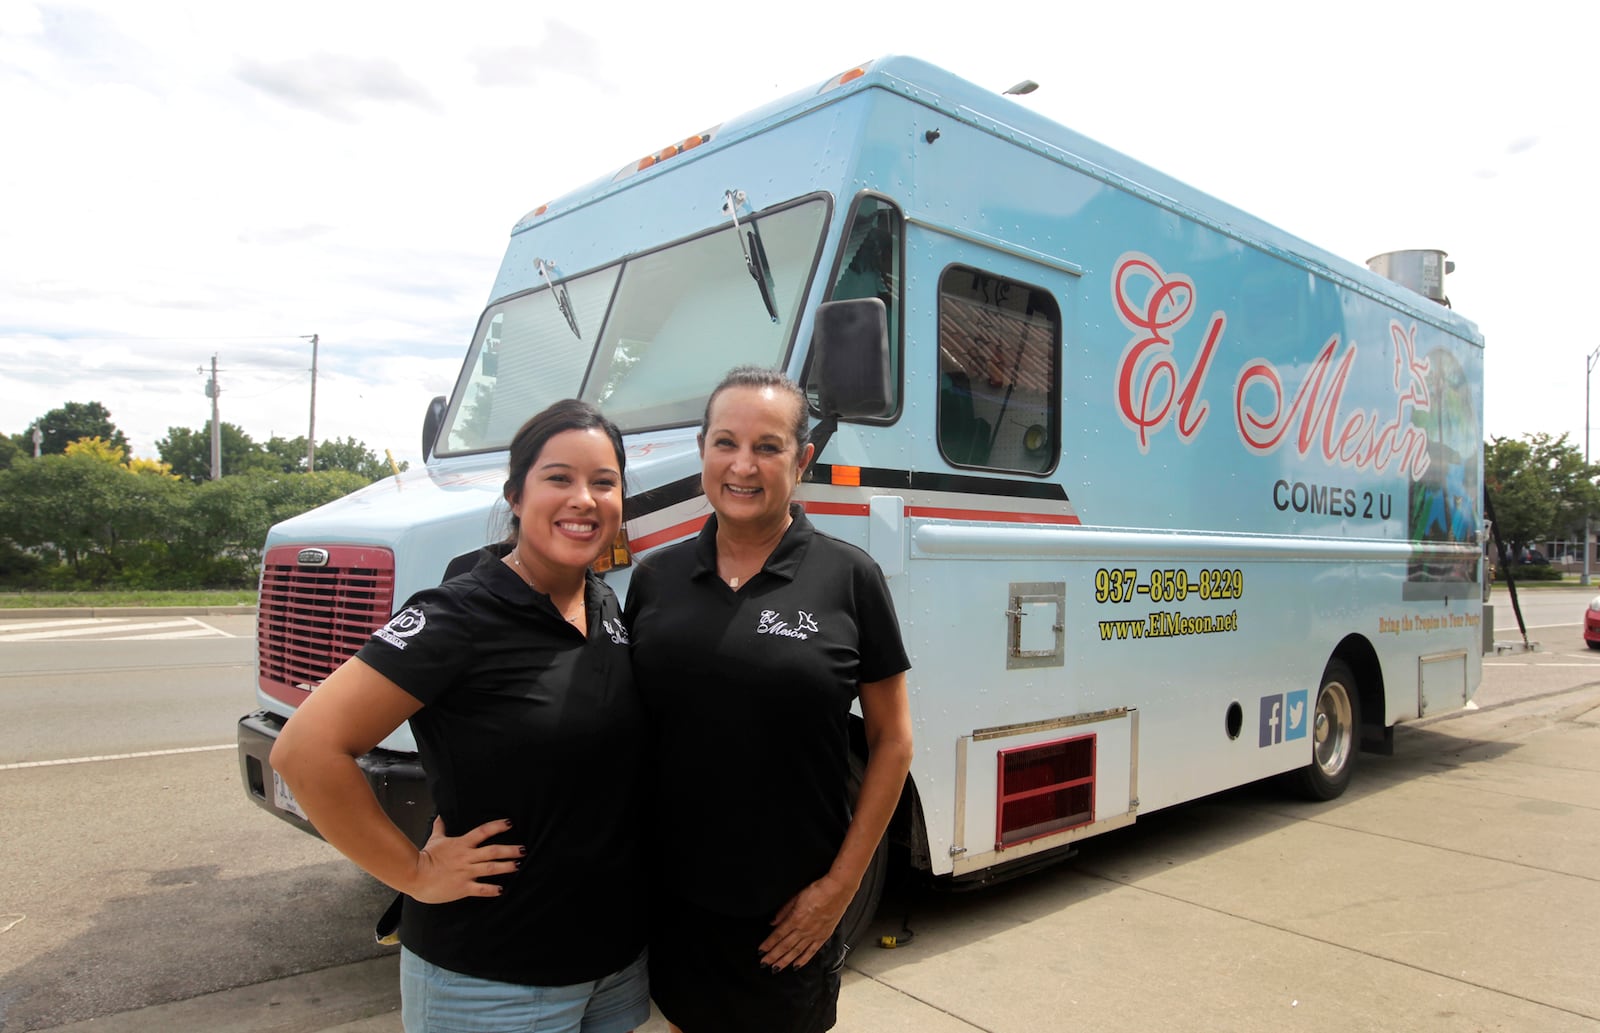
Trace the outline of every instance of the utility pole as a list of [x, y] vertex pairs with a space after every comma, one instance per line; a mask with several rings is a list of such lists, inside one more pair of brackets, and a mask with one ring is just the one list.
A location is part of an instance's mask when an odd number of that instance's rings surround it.
[[216, 481], [222, 478], [219, 403], [220, 388], [217, 377], [217, 357], [214, 353], [211, 363], [210, 378], [206, 385], [205, 392], [212, 402], [210, 457], [211, 480]]
[[[1590, 443], [1590, 383], [1596, 362], [1600, 360], [1600, 345], [1587, 355], [1585, 391], [1585, 438], [1584, 457], [1586, 468], [1589, 463]], [[1594, 550], [1592, 524], [1592, 515], [1586, 512], [1583, 549], [1583, 572], [1580, 579], [1580, 585], [1586, 586], [1590, 584], [1592, 554]]]
[[311, 374], [310, 405], [310, 416], [307, 440], [307, 472], [314, 472], [315, 466], [315, 421], [316, 399], [317, 359], [319, 334], [308, 335], [313, 347]]

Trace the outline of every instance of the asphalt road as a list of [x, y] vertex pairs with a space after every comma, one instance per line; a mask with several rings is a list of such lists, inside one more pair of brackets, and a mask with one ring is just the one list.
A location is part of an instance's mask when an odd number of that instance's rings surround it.
[[[1554, 649], [1583, 648], [1581, 636], [1584, 613], [1589, 601], [1600, 594], [1600, 574], [1596, 574], [1594, 585], [1587, 588], [1572, 585], [1519, 588], [1517, 598], [1530, 641], [1538, 641], [1541, 646]], [[1502, 642], [1520, 642], [1520, 635], [1509, 591], [1503, 584], [1497, 584], [1491, 593], [1489, 603], [1494, 609], [1496, 640]]]
[[253, 619], [229, 617], [209, 621], [237, 637], [108, 641], [74, 638], [0, 642], [0, 964], [0, 1032], [9, 1033], [46, 1028], [374, 957], [382, 950], [362, 935], [388, 900], [388, 892], [320, 842], [271, 818], [245, 799], [233, 750], [234, 724], [253, 705]]
[[[987, 891], [927, 896], [901, 885], [879, 923], [889, 933], [909, 907], [915, 947], [853, 957], [841, 1029], [988, 1030], [1082, 1028], [1261, 1029], [1325, 1029], [1600, 1029], [1600, 990], [1584, 945], [1600, 948], [1590, 917], [1569, 923], [1560, 900], [1581, 916], [1599, 881], [1591, 746], [1538, 763], [1536, 747], [1497, 741], [1502, 726], [1533, 741], [1569, 717], [1584, 688], [1600, 681], [1600, 655], [1583, 647], [1579, 623], [1589, 590], [1524, 592], [1524, 614], [1539, 650], [1487, 656], [1477, 715], [1405, 728], [1395, 758], [1367, 758], [1350, 795], [1321, 809], [1285, 801], [1270, 789], [1251, 787], [1144, 817], [1134, 827], [1087, 844], [1080, 860]], [[272, 819], [244, 799], [231, 743], [234, 721], [252, 706], [249, 620], [228, 617], [237, 637], [148, 642], [0, 642], [0, 1033], [40, 1030], [323, 1030], [370, 1033], [396, 1031], [393, 951], [373, 945], [367, 931], [390, 894], [322, 843]], [[1392, 867], [1401, 858], [1406, 881], [1342, 887], [1335, 863]], [[1360, 1016], [1422, 1015], [1411, 1025], [1360, 1021]], [[1332, 1023], [1354, 980], [1369, 988]], [[1462, 818], [1447, 809], [1457, 790], [1474, 802]], [[1173, 1003], [1146, 997], [1157, 976]], [[1478, 722], [1464, 739], [1435, 732]], [[1185, 1003], [1207, 1009], [1184, 1022]], [[1118, 1006], [1119, 992], [1145, 1003]], [[1269, 909], [1285, 899], [1288, 918]]]

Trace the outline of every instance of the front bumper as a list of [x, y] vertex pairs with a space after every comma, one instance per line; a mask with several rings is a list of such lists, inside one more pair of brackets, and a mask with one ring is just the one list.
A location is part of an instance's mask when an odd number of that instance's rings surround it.
[[[435, 811], [420, 761], [413, 755], [376, 750], [356, 759], [382, 809], [419, 848], [430, 834]], [[276, 791], [268, 756], [286, 720], [270, 711], [260, 710], [241, 718], [237, 727], [237, 750], [242, 780], [249, 798], [269, 813], [312, 835], [319, 835], [311, 823], [283, 805], [281, 794]]]

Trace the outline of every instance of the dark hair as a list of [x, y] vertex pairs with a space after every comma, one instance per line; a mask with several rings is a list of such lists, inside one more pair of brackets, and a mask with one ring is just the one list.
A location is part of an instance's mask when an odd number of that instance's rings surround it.
[[779, 370], [752, 365], [741, 365], [730, 370], [713, 390], [707, 400], [700, 433], [702, 437], [708, 432], [712, 406], [719, 394], [730, 388], [770, 388], [789, 395], [795, 401], [797, 410], [793, 430], [797, 449], [803, 450], [808, 438], [808, 400], [801, 387]]
[[[620, 430], [593, 405], [577, 399], [563, 399], [552, 404], [525, 422], [512, 438], [509, 448], [508, 476], [503, 489], [503, 496], [508, 503], [514, 503], [519, 498], [528, 472], [550, 439], [558, 434], [573, 430], [602, 429], [614, 446], [623, 495], [626, 499], [625, 448]], [[509, 517], [510, 539], [514, 541], [519, 532], [520, 520], [514, 513]]]

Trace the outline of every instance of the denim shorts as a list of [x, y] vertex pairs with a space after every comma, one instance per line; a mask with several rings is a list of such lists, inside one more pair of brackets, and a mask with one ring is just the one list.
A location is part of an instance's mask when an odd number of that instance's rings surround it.
[[594, 981], [558, 987], [528, 986], [474, 977], [439, 968], [402, 947], [400, 969], [403, 1025], [406, 1033], [626, 1033], [644, 1024], [651, 1016], [645, 954], [621, 971]]

